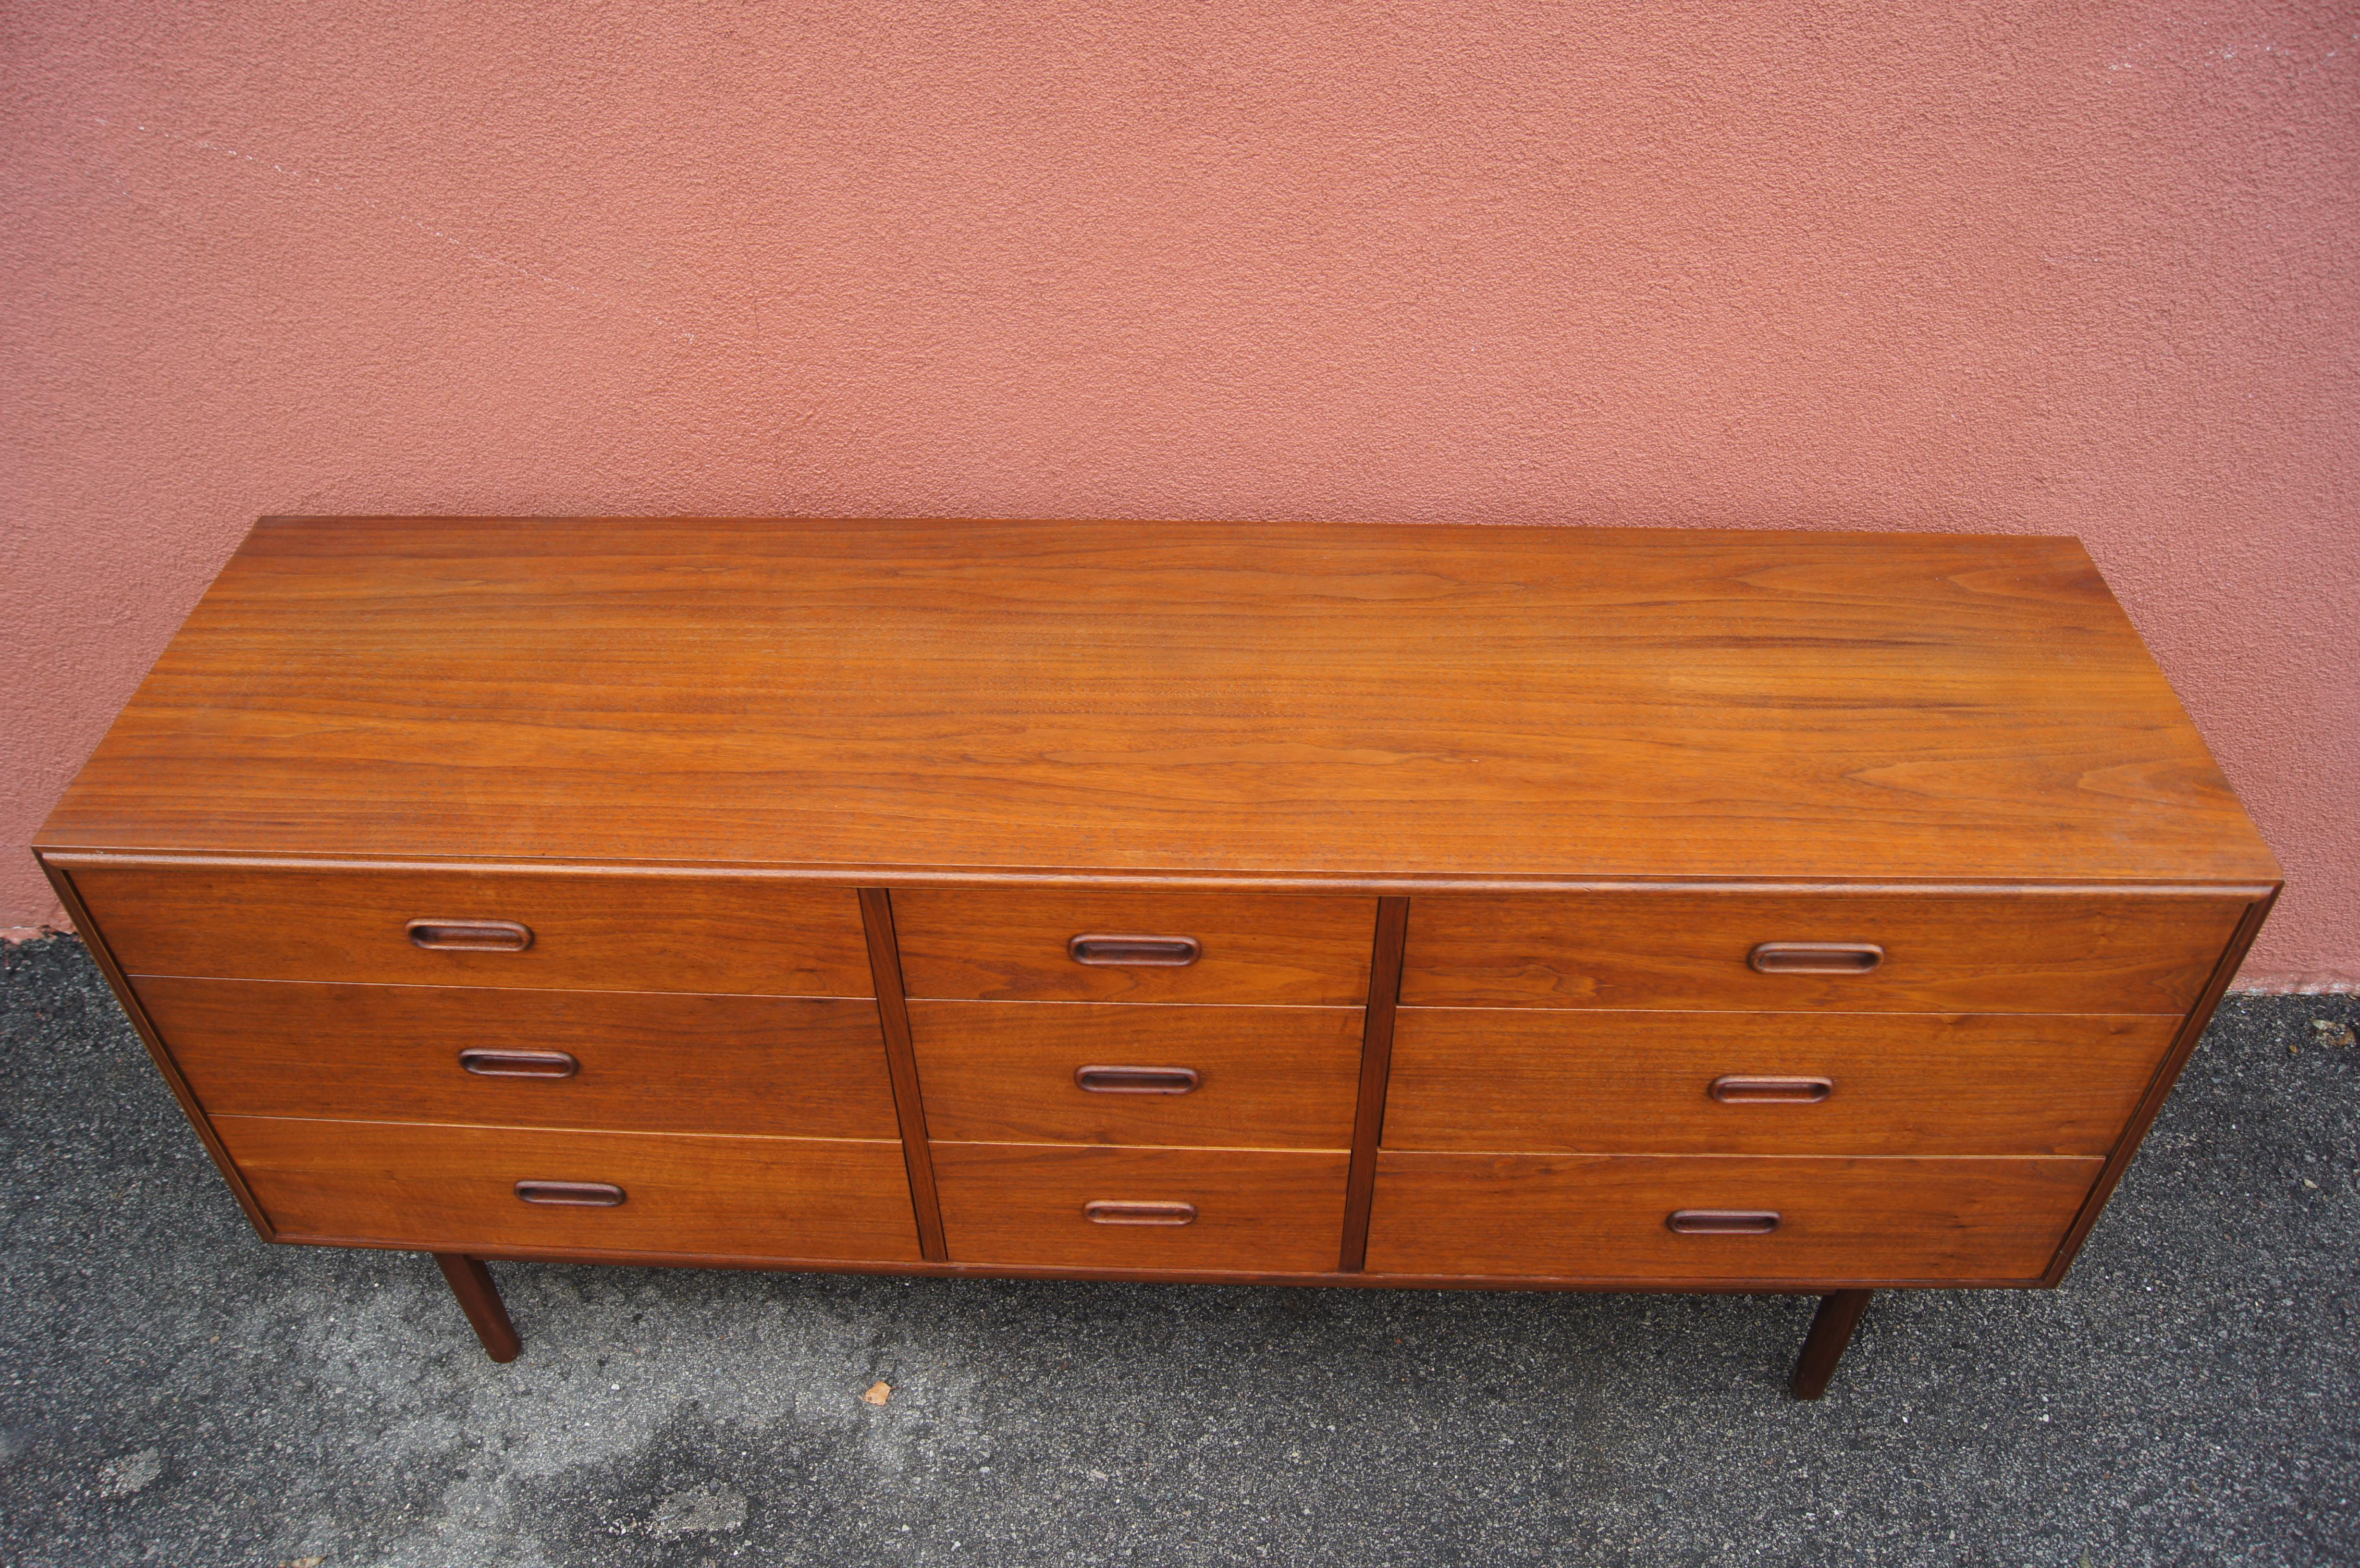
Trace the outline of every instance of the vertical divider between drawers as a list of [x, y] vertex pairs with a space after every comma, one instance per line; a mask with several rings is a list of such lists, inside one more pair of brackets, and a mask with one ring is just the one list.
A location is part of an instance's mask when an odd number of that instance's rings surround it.
[[1349, 1273], [1364, 1270], [1379, 1142], [1381, 1138], [1395, 1019], [1404, 962], [1410, 900], [1405, 896], [1379, 898], [1369, 978], [1360, 1081], [1347, 1187], [1338, 1270]]
[[902, 1143], [922, 1258], [930, 1262], [945, 1262], [947, 1255], [922, 1099], [889, 890], [865, 887], [858, 890], [875, 994]]

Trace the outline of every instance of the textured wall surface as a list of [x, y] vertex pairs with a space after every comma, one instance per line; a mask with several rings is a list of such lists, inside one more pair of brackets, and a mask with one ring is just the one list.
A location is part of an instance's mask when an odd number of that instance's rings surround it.
[[6, 11], [0, 241], [1, 659], [0, 926], [56, 915], [21, 846], [254, 515], [268, 512], [662, 512], [1410, 519], [2063, 532], [2088, 541], [2289, 870], [2291, 888], [2246, 970], [2249, 985], [2360, 981], [2360, 15], [2348, 5], [1703, 5], [622, 4], [21, 5]]

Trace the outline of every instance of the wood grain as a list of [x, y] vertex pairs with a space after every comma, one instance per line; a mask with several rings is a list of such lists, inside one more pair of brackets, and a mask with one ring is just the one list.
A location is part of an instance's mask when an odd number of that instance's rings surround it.
[[[915, 889], [893, 894], [905, 978], [913, 998], [1359, 1006], [1364, 999], [1376, 899], [1179, 893]], [[1070, 938], [1086, 933], [1189, 936], [1202, 944], [1201, 957], [1185, 966], [1099, 966], [1076, 963], [1066, 953]]]
[[[1413, 1009], [1398, 1013], [1384, 1146], [1396, 1149], [1616, 1153], [1928, 1155], [2104, 1155], [2112, 1150], [2175, 1034], [2177, 1019], [2136, 1017], [2007, 1015], [1677, 1013], [1659, 1010]], [[1717, 1103], [1706, 1092], [1718, 1077], [1750, 1074], [1827, 1077], [1833, 1090], [1821, 1104]]]
[[[149, 976], [133, 983], [198, 1097], [211, 1114], [485, 1124], [601, 1130], [890, 1139], [899, 1135], [875, 1007], [865, 1000], [207, 980]], [[574, 1076], [548, 1080], [476, 1076], [461, 1069], [459, 1051], [484, 1046], [568, 1053], [581, 1063]]]
[[265, 518], [240, 546], [49, 819], [43, 848], [1213, 874], [2275, 882], [2278, 872], [2159, 671], [2077, 542], [2035, 537], [1326, 524], [497, 518]]
[[[1350, 1146], [1362, 1014], [1356, 1008], [916, 1001], [909, 1007], [929, 1127], [935, 1138], [951, 1141], [1345, 1149]], [[1090, 1093], [1075, 1082], [1077, 1068], [1092, 1065], [1186, 1066], [1201, 1074], [1197, 1089], [1176, 1095]]]
[[[856, 896], [847, 888], [802, 888], [772, 880], [710, 876], [669, 877], [363, 869], [308, 870], [112, 865], [76, 866], [73, 878], [132, 975], [453, 985], [865, 996], [872, 989]], [[416, 918], [507, 920], [530, 927], [532, 944], [522, 952], [427, 951], [411, 944], [404, 927]]]
[[[1670, 890], [1566, 895], [1418, 898], [1412, 905], [1402, 1006], [1652, 1008], [1718, 1010], [1986, 1011], [2182, 1015], [2194, 1001], [2249, 901], [2236, 895], [2018, 892], [2007, 895], [1696, 893]], [[1873, 942], [1886, 953], [1877, 969], [1860, 975], [1759, 974], [1747, 956], [1762, 942], [1786, 941]]]
[[[1704, 1281], [1721, 1278], [1862, 1281], [2038, 1279], [2103, 1161], [2094, 1159], [1881, 1159], [1389, 1153], [1381, 1155], [1367, 1259], [1371, 1272], [1535, 1275]], [[1666, 1228], [1668, 1214], [1683, 1209], [1770, 1210], [1782, 1214], [1780, 1228], [1770, 1236], [1681, 1236]]]
[[[1083, 1268], [1327, 1271], [1337, 1260], [1348, 1159], [1338, 1153], [1092, 1148], [937, 1142], [933, 1149], [950, 1258], [955, 1262]], [[1084, 1216], [1085, 1204], [1101, 1200], [1190, 1203], [1198, 1211], [1196, 1223], [1179, 1226], [1098, 1225]]]
[[[479, 1253], [517, 1247], [916, 1262], [919, 1254], [901, 1149], [895, 1142], [592, 1133], [524, 1128], [223, 1116], [214, 1125], [284, 1240], [366, 1240], [439, 1252]], [[513, 1184], [529, 1180], [608, 1182], [624, 1188], [628, 1201], [613, 1208], [541, 1206], [519, 1201]]]

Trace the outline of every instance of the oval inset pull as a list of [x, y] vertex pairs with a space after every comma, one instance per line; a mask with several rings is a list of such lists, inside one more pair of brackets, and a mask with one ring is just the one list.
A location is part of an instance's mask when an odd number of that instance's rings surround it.
[[1201, 942], [1191, 937], [1087, 934], [1074, 936], [1068, 942], [1068, 954], [1076, 963], [1095, 966], [1185, 966], [1195, 964], [1201, 955]]
[[1144, 1067], [1092, 1065], [1076, 1068], [1075, 1077], [1077, 1085], [1084, 1091], [1101, 1094], [1185, 1094], [1196, 1089], [1202, 1081], [1197, 1071], [1183, 1067]]
[[1853, 942], [1780, 942], [1761, 943], [1753, 949], [1748, 962], [1754, 970], [1767, 974], [1861, 975], [1875, 970], [1885, 959], [1885, 951], [1879, 944]]
[[405, 928], [410, 942], [419, 948], [434, 951], [487, 952], [521, 952], [532, 945], [532, 931], [521, 923], [505, 920], [410, 920]]
[[1688, 1235], [1767, 1235], [1778, 1230], [1782, 1215], [1774, 1211], [1682, 1210], [1675, 1212], [1667, 1217], [1666, 1226], [1675, 1233]]
[[579, 1073], [579, 1062], [571, 1054], [560, 1051], [541, 1051], [475, 1048], [461, 1051], [458, 1060], [464, 1072], [483, 1076], [558, 1079], [569, 1078]]
[[1821, 1077], [1784, 1077], [1725, 1075], [1713, 1080], [1707, 1092], [1711, 1099], [1725, 1104], [1782, 1103], [1816, 1104], [1827, 1100], [1832, 1093], [1832, 1080]]
[[525, 1203], [543, 1205], [610, 1207], [622, 1204], [626, 1200], [625, 1190], [615, 1184], [552, 1181], [519, 1181], [514, 1187], [515, 1194]]
[[1158, 1202], [1096, 1201], [1085, 1204], [1084, 1214], [1090, 1222], [1102, 1225], [1179, 1226], [1193, 1224], [1198, 1216], [1196, 1205], [1185, 1203]]

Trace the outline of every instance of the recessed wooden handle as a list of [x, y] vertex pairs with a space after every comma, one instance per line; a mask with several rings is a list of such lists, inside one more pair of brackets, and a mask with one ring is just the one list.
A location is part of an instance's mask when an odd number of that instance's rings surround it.
[[1767, 1235], [1778, 1230], [1783, 1216], [1775, 1211], [1684, 1210], [1675, 1212], [1666, 1218], [1667, 1227], [1675, 1233], [1688, 1235]]
[[1783, 1103], [1815, 1104], [1827, 1100], [1832, 1093], [1832, 1080], [1821, 1077], [1786, 1077], [1725, 1075], [1713, 1080], [1708, 1090], [1710, 1099], [1726, 1104]]
[[1202, 1081], [1196, 1070], [1182, 1067], [1149, 1067], [1091, 1065], [1076, 1068], [1074, 1079], [1083, 1091], [1103, 1094], [1183, 1094], [1195, 1091]]
[[482, 1076], [562, 1079], [576, 1075], [580, 1070], [577, 1059], [566, 1052], [472, 1048], [460, 1051], [458, 1061], [466, 1073]]
[[1109, 1201], [1096, 1201], [1085, 1204], [1084, 1213], [1089, 1221], [1099, 1225], [1178, 1226], [1193, 1224], [1198, 1216], [1196, 1205], [1185, 1203]]
[[1191, 937], [1093, 934], [1075, 935], [1068, 942], [1068, 954], [1076, 963], [1095, 966], [1185, 966], [1196, 963], [1201, 955], [1201, 942]]
[[518, 922], [503, 920], [410, 920], [405, 928], [410, 941], [419, 948], [434, 951], [486, 952], [522, 952], [530, 946], [534, 936], [529, 927]]
[[625, 1190], [615, 1184], [552, 1181], [519, 1181], [514, 1187], [515, 1194], [525, 1203], [544, 1205], [612, 1207], [626, 1202]]
[[1749, 961], [1753, 969], [1766, 974], [1855, 975], [1870, 973], [1878, 967], [1885, 956], [1884, 949], [1876, 944], [1857, 942], [1778, 942], [1761, 943], [1752, 950]]

